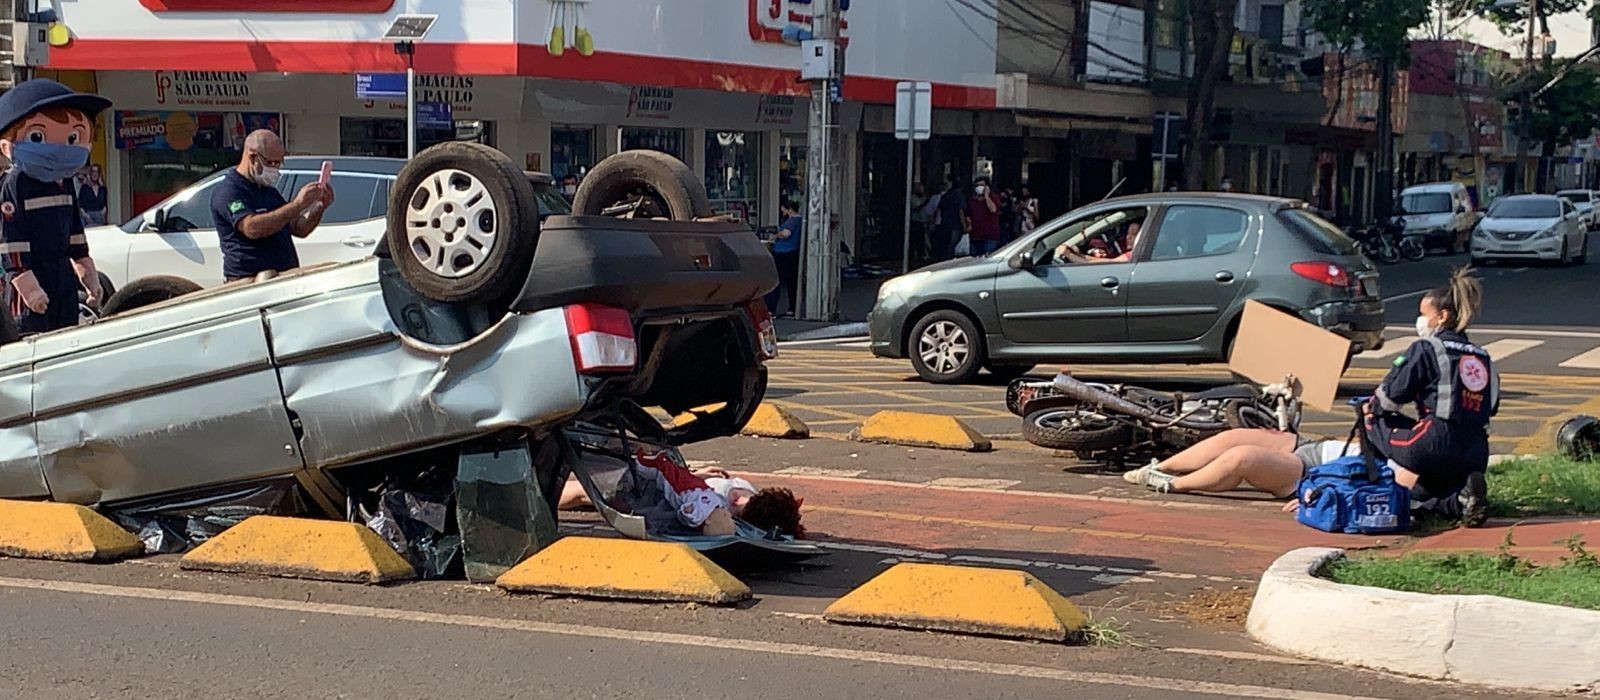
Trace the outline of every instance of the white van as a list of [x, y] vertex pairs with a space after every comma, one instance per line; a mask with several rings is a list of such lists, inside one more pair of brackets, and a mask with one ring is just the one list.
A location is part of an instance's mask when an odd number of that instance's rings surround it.
[[1423, 236], [1426, 246], [1443, 246], [1451, 253], [1464, 252], [1478, 218], [1467, 188], [1459, 183], [1435, 183], [1415, 186], [1403, 189], [1399, 203], [1402, 210], [1406, 234]]

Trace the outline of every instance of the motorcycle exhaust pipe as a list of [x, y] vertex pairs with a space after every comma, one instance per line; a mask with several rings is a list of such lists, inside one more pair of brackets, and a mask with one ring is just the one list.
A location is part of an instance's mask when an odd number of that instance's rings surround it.
[[1193, 430], [1208, 431], [1218, 431], [1227, 429], [1227, 423], [1181, 418], [1174, 423], [1171, 416], [1165, 416], [1150, 408], [1131, 401], [1115, 394], [1095, 387], [1062, 373], [1055, 378], [1054, 385], [1057, 391], [1085, 403], [1146, 421], [1157, 427], [1179, 427]]

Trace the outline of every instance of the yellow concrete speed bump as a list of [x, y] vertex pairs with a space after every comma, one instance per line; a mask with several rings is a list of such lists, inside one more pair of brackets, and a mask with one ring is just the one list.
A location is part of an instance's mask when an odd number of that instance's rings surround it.
[[751, 436], [784, 439], [805, 439], [810, 437], [810, 431], [806, 423], [786, 410], [768, 403], [763, 403], [758, 406], [747, 424], [742, 431], [742, 434]]
[[897, 411], [880, 411], [869, 418], [851, 433], [851, 438], [858, 441], [976, 452], [987, 452], [993, 448], [989, 439], [957, 418], [950, 416]]
[[143, 542], [100, 514], [86, 507], [73, 504], [0, 500], [0, 556], [70, 561], [104, 562], [144, 554]]
[[1026, 571], [901, 562], [833, 603], [824, 611], [826, 621], [1054, 641], [1064, 641], [1087, 624], [1087, 617], [1077, 606]]
[[752, 593], [745, 584], [685, 544], [588, 537], [569, 536], [559, 540], [501, 576], [495, 585], [512, 592], [533, 593], [633, 600], [728, 604], [748, 599]]
[[197, 547], [181, 559], [180, 568], [187, 569], [241, 573], [355, 583], [377, 583], [415, 578], [414, 569], [370, 528], [355, 523], [259, 515], [247, 519]]

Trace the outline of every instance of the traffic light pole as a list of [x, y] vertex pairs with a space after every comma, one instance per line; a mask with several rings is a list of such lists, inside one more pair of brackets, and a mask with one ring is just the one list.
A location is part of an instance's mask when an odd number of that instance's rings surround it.
[[807, 209], [801, 288], [800, 317], [807, 320], [830, 321], [838, 319], [840, 279], [839, 251], [841, 239], [839, 232], [841, 189], [839, 112], [842, 101], [842, 81], [844, 74], [844, 48], [839, 41], [841, 13], [840, 0], [819, 0], [814, 3], [813, 37], [835, 44], [835, 67], [830, 78], [813, 81], [808, 124]]
[[1387, 221], [1393, 214], [1394, 135], [1393, 128], [1393, 100], [1396, 66], [1392, 57], [1385, 55], [1380, 59], [1380, 92], [1377, 119], [1378, 158], [1379, 162], [1376, 171], [1374, 212], [1376, 220], [1382, 222]]

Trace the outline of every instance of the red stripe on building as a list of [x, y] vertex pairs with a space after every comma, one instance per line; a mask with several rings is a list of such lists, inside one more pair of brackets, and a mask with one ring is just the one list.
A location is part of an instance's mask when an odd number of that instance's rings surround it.
[[[449, 75], [519, 76], [796, 96], [809, 95], [809, 86], [797, 81], [799, 70], [608, 52], [583, 56], [571, 50], [561, 57], [551, 56], [543, 45], [428, 43], [417, 46], [415, 61], [418, 72]], [[51, 51], [50, 69], [147, 71], [178, 70], [307, 73], [401, 72], [407, 67], [403, 57], [395, 54], [391, 45], [381, 43], [300, 41], [254, 42], [194, 40], [77, 40]], [[934, 84], [933, 104], [940, 108], [995, 109], [996, 89], [954, 85]], [[847, 99], [880, 104], [894, 103], [895, 79], [854, 76], [845, 79], [845, 95]]]

